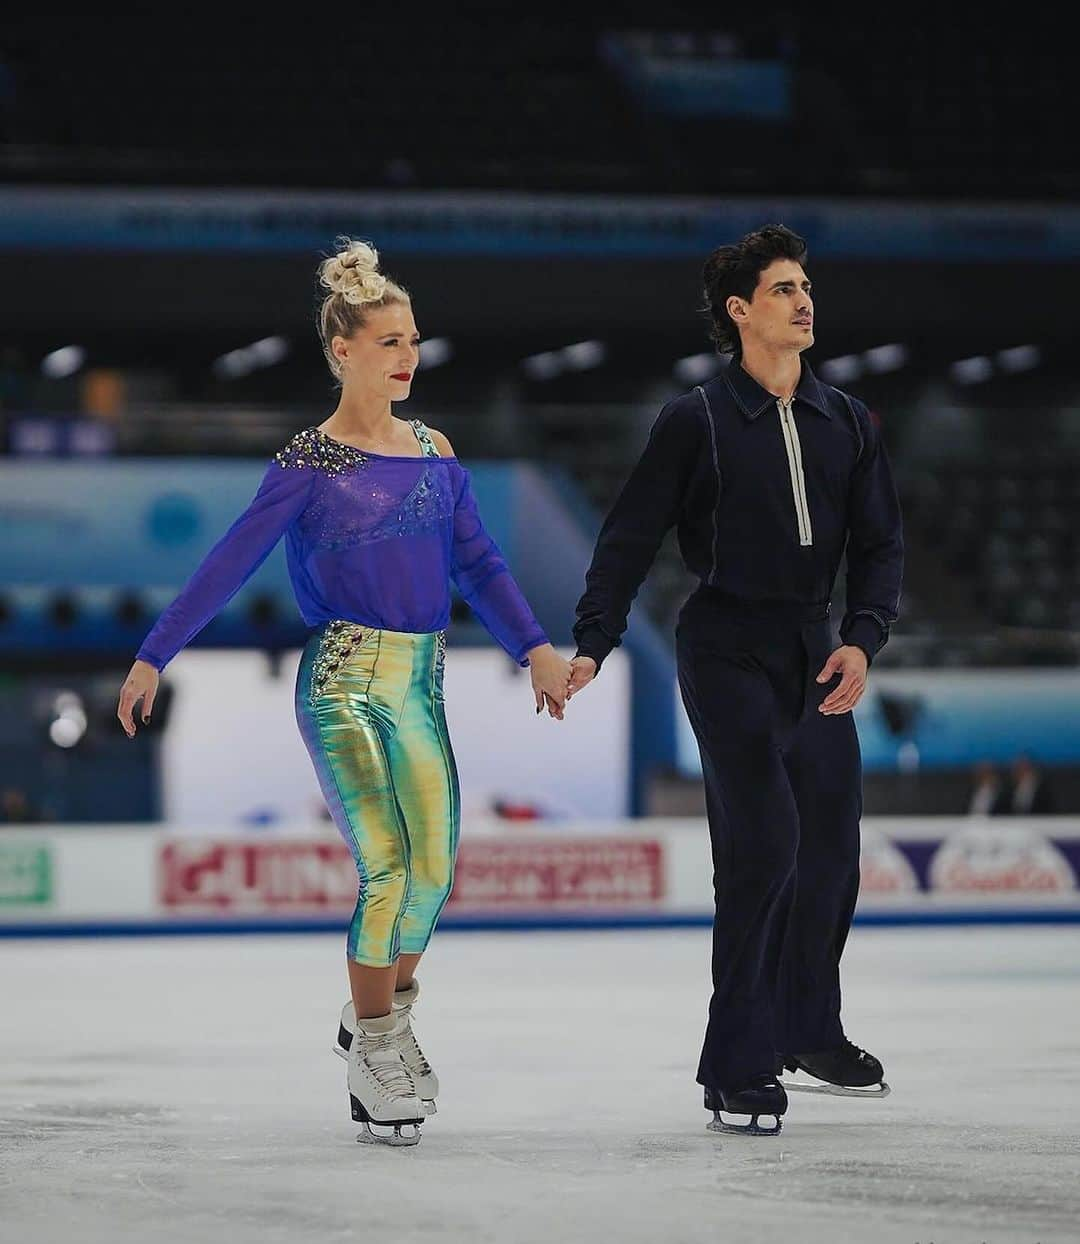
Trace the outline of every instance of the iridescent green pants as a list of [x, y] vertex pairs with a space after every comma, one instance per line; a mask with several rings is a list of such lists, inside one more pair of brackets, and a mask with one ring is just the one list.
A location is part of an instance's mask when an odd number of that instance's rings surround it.
[[359, 894], [348, 937], [348, 955], [355, 962], [372, 966], [391, 966], [400, 955], [423, 952], [451, 889], [460, 822], [459, 784], [446, 724], [443, 696], [444, 633], [415, 634], [373, 629], [348, 622], [330, 622], [319, 628], [305, 645], [297, 677], [296, 716], [329, 810], [352, 853], [359, 872]]

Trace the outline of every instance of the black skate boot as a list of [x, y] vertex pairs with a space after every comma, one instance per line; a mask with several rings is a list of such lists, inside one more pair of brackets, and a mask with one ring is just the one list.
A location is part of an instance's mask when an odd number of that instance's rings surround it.
[[782, 1056], [782, 1068], [794, 1073], [803, 1072], [818, 1082], [808, 1083], [788, 1079], [783, 1082], [789, 1091], [812, 1092], [833, 1095], [876, 1098], [883, 1098], [892, 1091], [883, 1079], [883, 1067], [878, 1059], [845, 1039], [843, 1045], [830, 1050]]
[[[752, 1078], [748, 1084], [736, 1090], [727, 1090], [704, 1087], [704, 1108], [713, 1112], [713, 1120], [707, 1124], [708, 1130], [735, 1134], [775, 1136], [781, 1132], [783, 1115], [787, 1111], [788, 1102], [784, 1088], [773, 1075], [762, 1074]], [[728, 1123], [722, 1118], [722, 1114], [750, 1115], [749, 1124]], [[763, 1115], [775, 1118], [775, 1126], [770, 1128], [762, 1127], [757, 1120]]]

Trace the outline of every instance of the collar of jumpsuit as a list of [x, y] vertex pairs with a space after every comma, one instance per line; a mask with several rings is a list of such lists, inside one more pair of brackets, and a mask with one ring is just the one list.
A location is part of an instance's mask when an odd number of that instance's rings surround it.
[[[725, 381], [741, 411], [748, 420], [756, 420], [767, 408], [774, 408], [779, 399], [760, 384], [742, 367], [740, 360], [734, 359], [723, 374]], [[832, 418], [822, 386], [804, 359], [801, 363], [801, 375], [793, 397], [828, 419]]]

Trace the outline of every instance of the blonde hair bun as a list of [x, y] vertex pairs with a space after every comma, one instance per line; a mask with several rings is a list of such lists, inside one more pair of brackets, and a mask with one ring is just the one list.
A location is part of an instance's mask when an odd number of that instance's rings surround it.
[[339, 250], [320, 265], [319, 276], [321, 284], [332, 293], [338, 294], [350, 305], [359, 307], [369, 303], [378, 302], [384, 298], [389, 282], [387, 277], [379, 271], [377, 250], [370, 244], [341, 237], [338, 241]]
[[348, 339], [364, 324], [371, 313], [382, 307], [397, 303], [410, 303], [408, 291], [379, 270], [379, 258], [375, 246], [343, 236], [337, 239], [335, 254], [322, 260], [318, 268], [318, 280], [326, 293], [322, 296], [317, 315], [317, 327], [328, 367], [336, 380], [343, 381], [343, 368], [333, 349], [333, 339], [338, 336]]

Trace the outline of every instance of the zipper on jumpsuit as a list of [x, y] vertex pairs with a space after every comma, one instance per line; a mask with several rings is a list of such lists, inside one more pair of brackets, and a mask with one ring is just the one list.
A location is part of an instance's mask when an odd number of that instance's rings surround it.
[[812, 528], [806, 491], [801, 446], [791, 404], [778, 399], [777, 404], [787, 455], [798, 528], [800, 546], [809, 548], [813, 543]]

